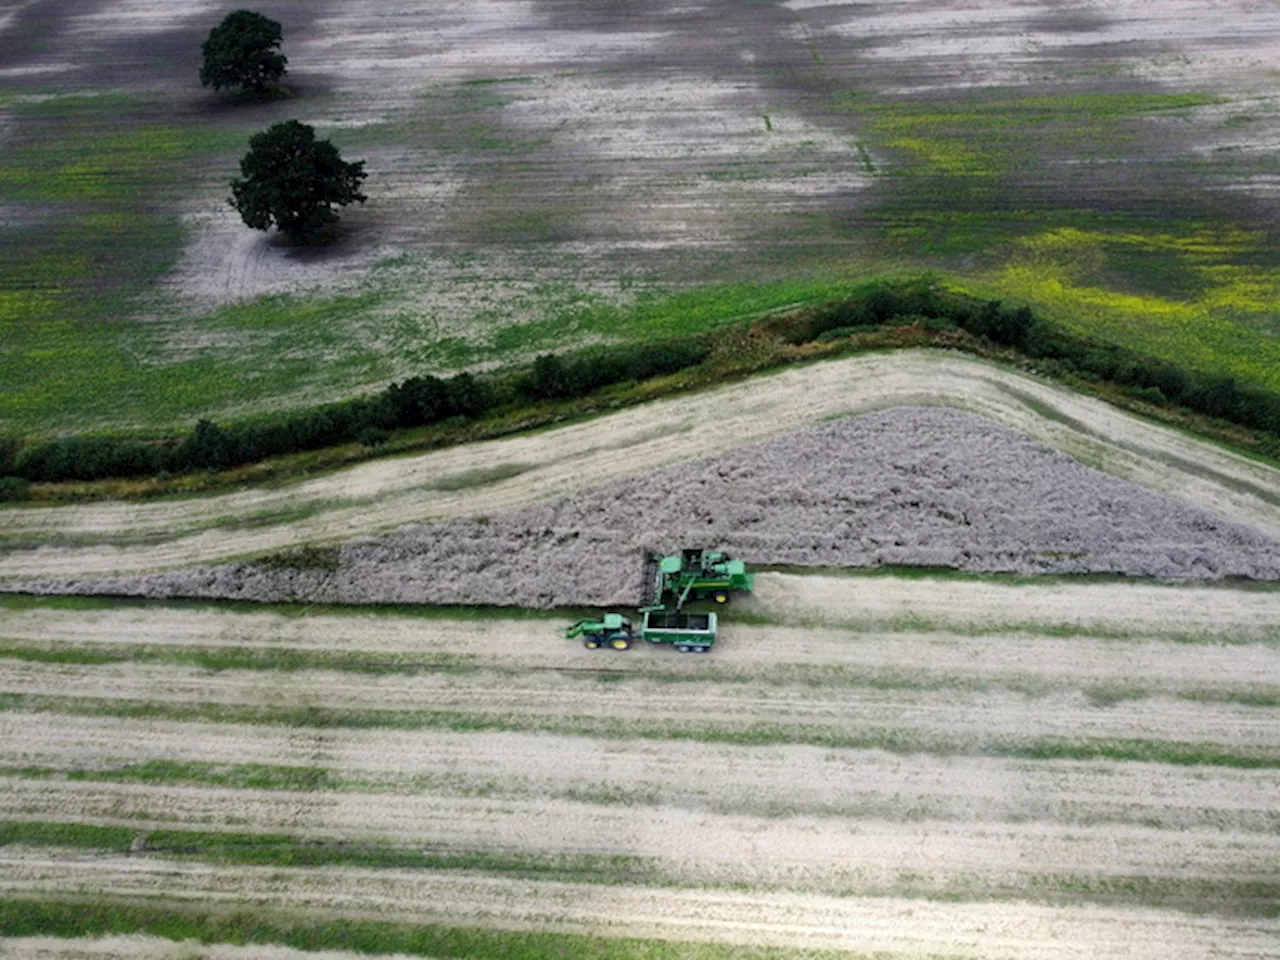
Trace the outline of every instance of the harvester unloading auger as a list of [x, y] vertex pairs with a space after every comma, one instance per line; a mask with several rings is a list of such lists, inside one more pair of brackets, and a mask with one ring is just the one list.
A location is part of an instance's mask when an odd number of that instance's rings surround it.
[[643, 620], [638, 634], [630, 620], [617, 613], [608, 613], [598, 620], [589, 618], [578, 621], [565, 631], [566, 639], [582, 637], [585, 646], [591, 649], [608, 648], [625, 651], [635, 639], [673, 645], [681, 652], [708, 652], [716, 640], [718, 621], [716, 613], [684, 613], [683, 606], [689, 600], [709, 599], [718, 604], [727, 603], [732, 592], [750, 592], [755, 584], [743, 561], [733, 560], [723, 553], [701, 549], [689, 549], [675, 555], [646, 554], [641, 592]]

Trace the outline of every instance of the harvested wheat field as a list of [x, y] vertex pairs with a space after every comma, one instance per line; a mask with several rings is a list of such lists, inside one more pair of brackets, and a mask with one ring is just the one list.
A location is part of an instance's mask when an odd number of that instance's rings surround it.
[[[1264, 957], [1280, 940], [1280, 716], [1280, 518], [1274, 469], [1029, 378], [953, 357], [916, 353], [818, 365], [507, 440], [369, 464], [289, 488], [184, 501], [5, 511], [7, 590], [0, 608], [0, 925], [21, 935], [4, 946], [15, 957], [167, 956], [185, 938], [275, 949], [455, 957], [1169, 957]], [[682, 656], [667, 647], [596, 653], [562, 637], [572, 604], [635, 606], [642, 548], [683, 546], [695, 537], [759, 564], [754, 593], [732, 602], [712, 657]], [[218, 566], [208, 562], [263, 542], [292, 550]], [[294, 494], [315, 513], [246, 523], [258, 511], [281, 510]], [[203, 595], [258, 603], [161, 602], [155, 596]], [[886, 564], [952, 568], [908, 575], [875, 571]], [[430, 521], [341, 542], [344, 535], [413, 520]], [[720, 409], [734, 412], [710, 435], [695, 426]], [[131, 556], [170, 568], [130, 574]], [[43, 534], [62, 546], [23, 546]]]
[[[8, 916], [90, 898], [98, 911], [187, 911], [192, 936], [211, 934], [210, 905], [258, 917], [259, 934], [285, 946], [336, 917], [352, 920], [341, 946], [360, 952], [376, 937], [431, 946], [430, 955], [735, 956], [750, 946], [789, 955], [1132, 957], [1264, 956], [1280, 935], [1276, 792], [1280, 787], [1280, 593], [1264, 589], [765, 574], [709, 659], [655, 649], [593, 654], [560, 637], [562, 618], [271, 610], [11, 598], [5, 605], [0, 675], [0, 795], [9, 841], [0, 853]], [[105, 943], [19, 939], [6, 949], [17, 957], [97, 956]], [[112, 941], [126, 956], [165, 956], [165, 943], [141, 937]]]

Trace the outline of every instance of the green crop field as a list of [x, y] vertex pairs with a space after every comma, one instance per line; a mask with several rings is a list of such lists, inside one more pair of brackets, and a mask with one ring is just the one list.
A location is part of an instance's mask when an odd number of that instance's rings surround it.
[[[724, 3], [714, 16], [606, 6], [546, 17], [396, 15], [370, 4], [341, 16], [280, 4], [291, 68], [288, 96], [259, 102], [202, 91], [195, 81], [196, 52], [207, 23], [194, 13], [77, 35], [80, 48], [23, 43], [18, 22], [8, 36], [22, 70], [0, 76], [0, 111], [6, 148], [0, 160], [0, 432], [32, 436], [79, 430], [173, 430], [201, 416], [247, 415], [354, 394], [405, 376], [521, 361], [556, 347], [702, 330], [762, 311], [838, 295], [870, 275], [928, 270], [960, 288], [1031, 305], [1076, 330], [1244, 382], [1280, 386], [1280, 257], [1266, 184], [1274, 163], [1264, 146], [1280, 124], [1275, 75], [1246, 68], [1269, 34], [1240, 10], [1220, 19], [1238, 57], [1186, 43], [1177, 57], [1151, 35], [1157, 21], [1132, 21], [1127, 45], [1072, 46], [1114, 28], [1102, 20], [987, 21], [996, 53], [980, 58], [958, 40], [927, 41], [895, 10], [880, 11], [860, 28], [856, 6]], [[288, 250], [238, 224], [225, 195], [251, 132], [296, 115], [367, 165], [369, 205], [346, 211], [347, 235], [326, 249]], [[23, 21], [34, 36], [80, 22], [72, 8]], [[163, 25], [169, 39], [153, 56], [142, 38]], [[407, 47], [384, 49], [387, 28]], [[129, 46], [118, 31], [141, 30]], [[404, 67], [410, 49], [422, 69]]]

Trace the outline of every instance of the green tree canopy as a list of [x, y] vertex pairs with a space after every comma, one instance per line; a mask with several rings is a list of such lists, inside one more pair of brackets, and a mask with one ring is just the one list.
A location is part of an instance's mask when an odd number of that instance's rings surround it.
[[314, 239], [324, 226], [338, 219], [333, 207], [367, 200], [358, 188], [366, 176], [363, 161], [349, 163], [342, 160], [336, 147], [329, 140], [317, 140], [313, 127], [290, 119], [251, 137], [249, 153], [240, 161], [241, 177], [231, 181], [232, 196], [229, 201], [240, 213], [245, 223], [255, 229], [268, 230], [273, 224], [291, 239], [303, 241]]
[[209, 35], [202, 45], [203, 63], [199, 74], [202, 86], [211, 86], [216, 90], [235, 87], [261, 92], [284, 76], [287, 59], [278, 49], [282, 41], [281, 23], [251, 11], [239, 10], [229, 14]]

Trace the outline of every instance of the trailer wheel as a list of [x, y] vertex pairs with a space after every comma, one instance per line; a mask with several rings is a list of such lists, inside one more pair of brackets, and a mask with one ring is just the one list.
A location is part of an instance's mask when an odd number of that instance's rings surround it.
[[623, 637], [616, 637], [611, 642], [612, 648], [620, 651], [629, 649], [630, 645], [630, 641]]
[[689, 645], [681, 644], [676, 647], [679, 652], [683, 653], [687, 653], [691, 652], [691, 648]]
[[721, 605], [726, 604], [729, 600], [729, 593], [724, 590], [716, 590], [713, 595], [713, 598], [716, 603]]
[[589, 637], [584, 642], [584, 646], [589, 649], [597, 649], [601, 646], [599, 639], [594, 637]]
[[709, 645], [705, 645], [694, 648], [696, 653], [708, 653], [711, 649]]

